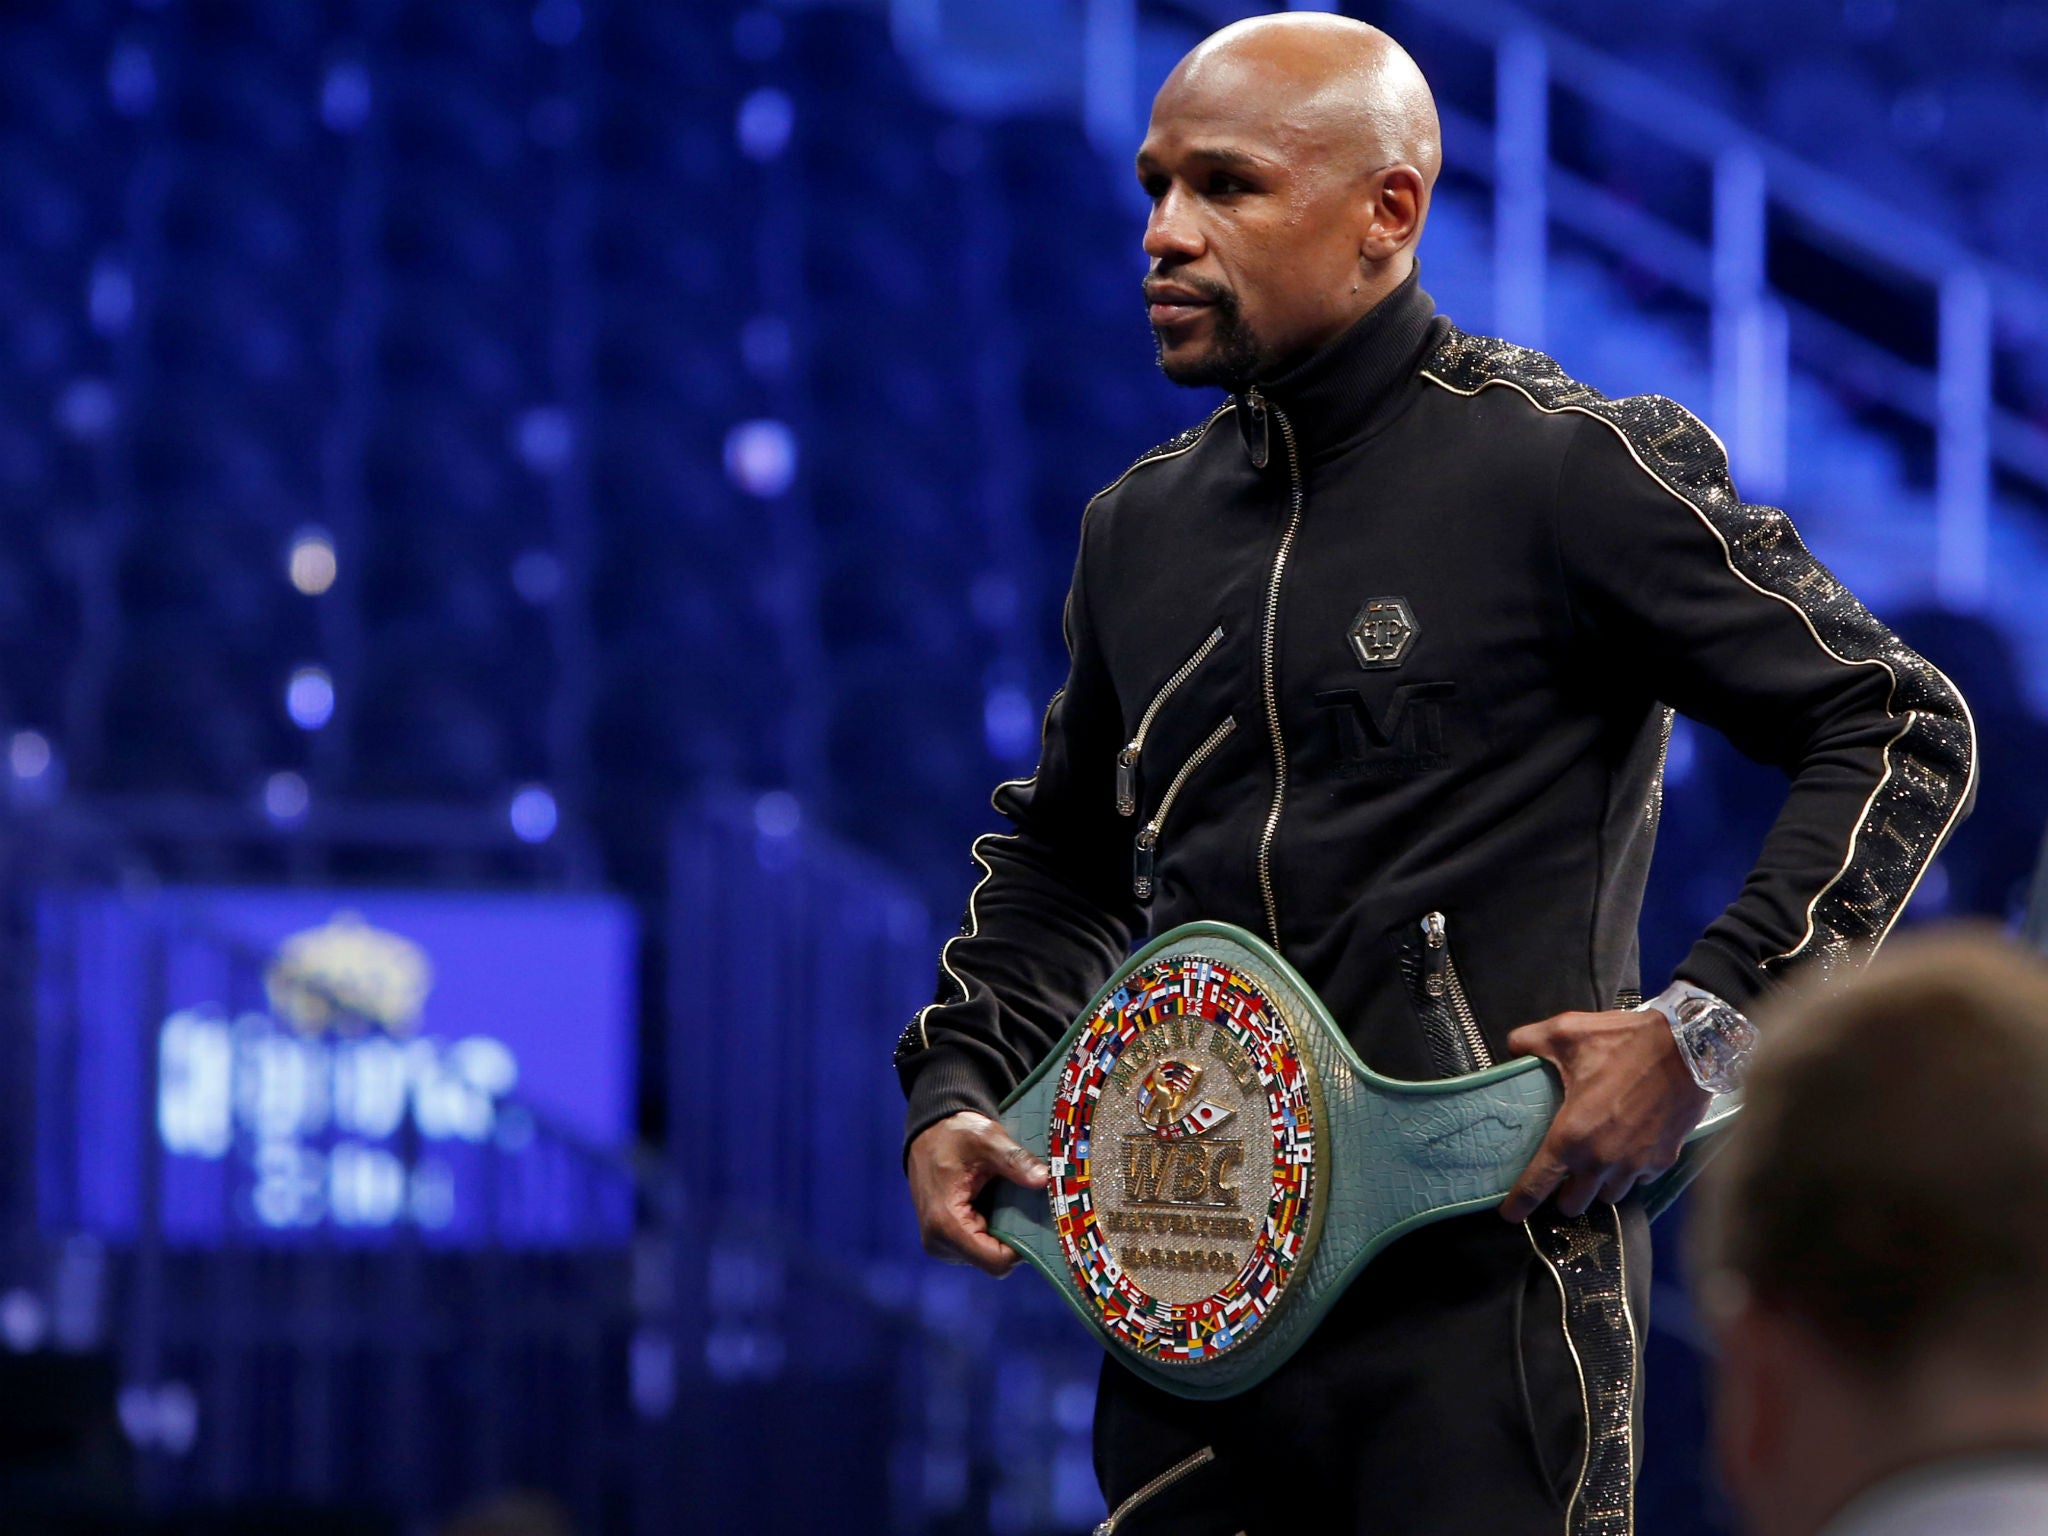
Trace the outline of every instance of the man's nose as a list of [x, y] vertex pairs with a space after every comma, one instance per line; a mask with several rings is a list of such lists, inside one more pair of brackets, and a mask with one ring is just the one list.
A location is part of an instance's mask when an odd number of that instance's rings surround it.
[[1152, 205], [1143, 242], [1144, 253], [1156, 262], [1174, 259], [1187, 260], [1201, 255], [1205, 248], [1205, 241], [1184, 195], [1178, 187], [1172, 187]]

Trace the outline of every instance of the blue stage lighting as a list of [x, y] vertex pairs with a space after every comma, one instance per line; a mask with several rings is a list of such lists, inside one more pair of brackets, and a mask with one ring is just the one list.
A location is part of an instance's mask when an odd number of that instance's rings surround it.
[[295, 535], [288, 554], [287, 573], [291, 583], [302, 595], [317, 596], [331, 589], [338, 573], [338, 559], [332, 540], [325, 531], [315, 528], [305, 528]]
[[1004, 762], [1020, 762], [1032, 753], [1037, 744], [1040, 718], [1032, 702], [1021, 689], [1006, 684], [988, 690], [984, 705], [984, 726], [986, 742], [991, 755]]
[[157, 92], [157, 78], [153, 58], [145, 47], [133, 41], [125, 41], [117, 45], [109, 61], [107, 84], [110, 99], [116, 111], [125, 116], [140, 116], [153, 106]]
[[93, 329], [103, 336], [116, 336], [125, 332], [132, 317], [134, 306], [134, 287], [132, 275], [124, 262], [110, 256], [102, 256], [93, 266], [88, 295], [88, 310]]
[[18, 780], [39, 780], [48, 773], [53, 763], [53, 751], [47, 738], [39, 732], [32, 730], [22, 730], [14, 734], [9, 743], [9, 763], [12, 774]]
[[62, 429], [76, 439], [89, 441], [103, 436], [111, 427], [118, 411], [114, 391], [106, 381], [95, 378], [78, 378], [67, 385], [58, 397], [55, 418]]
[[192, 1449], [199, 1425], [199, 1400], [189, 1384], [171, 1379], [153, 1384], [131, 1383], [121, 1386], [116, 1405], [123, 1431], [131, 1444], [179, 1458]]
[[263, 788], [262, 801], [264, 812], [273, 822], [284, 825], [296, 823], [305, 817], [310, 807], [310, 788], [301, 774], [287, 770], [274, 773], [266, 780]]
[[511, 582], [518, 595], [527, 602], [536, 606], [543, 606], [555, 600], [560, 594], [563, 583], [563, 563], [552, 553], [543, 549], [531, 549], [520, 554], [511, 566]]
[[15, 806], [24, 808], [47, 805], [56, 799], [64, 787], [64, 767], [52, 744], [44, 734], [31, 728], [14, 732], [8, 743], [8, 763], [10, 778], [7, 797]]
[[40, 1348], [47, 1333], [48, 1310], [36, 1294], [24, 1288], [15, 1288], [0, 1296], [0, 1342], [13, 1352], [26, 1353]]
[[769, 500], [784, 493], [793, 481], [798, 461], [795, 437], [787, 425], [774, 419], [758, 419], [739, 423], [727, 435], [724, 455], [726, 468], [733, 482], [747, 493]]
[[328, 128], [338, 133], [355, 133], [368, 119], [372, 101], [370, 77], [365, 67], [357, 60], [338, 61], [330, 67], [323, 82], [320, 105], [321, 118]]
[[315, 731], [325, 726], [332, 718], [335, 702], [332, 679], [324, 669], [317, 666], [302, 666], [292, 673], [286, 689], [286, 710], [295, 724], [308, 731]]
[[785, 839], [795, 835], [800, 829], [802, 822], [802, 806], [797, 797], [786, 791], [777, 790], [764, 793], [756, 799], [753, 810], [756, 831], [763, 837]]
[[794, 107], [787, 94], [773, 87], [762, 87], [749, 94], [743, 101], [737, 114], [736, 133], [741, 151], [751, 159], [764, 162], [777, 158], [787, 146], [794, 125]]
[[559, 470], [567, 463], [575, 445], [574, 424], [566, 411], [556, 406], [537, 406], [526, 411], [519, 418], [515, 432], [515, 447], [522, 461], [535, 471], [544, 473]]
[[509, 804], [509, 821], [515, 836], [528, 843], [537, 844], [547, 841], [557, 829], [558, 817], [557, 803], [550, 791], [540, 785], [529, 785], [517, 790]]

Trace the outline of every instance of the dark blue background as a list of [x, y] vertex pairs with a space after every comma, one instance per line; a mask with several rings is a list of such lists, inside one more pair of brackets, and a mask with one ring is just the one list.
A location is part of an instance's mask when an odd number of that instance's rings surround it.
[[[543, 1487], [576, 1530], [1063, 1531], [1100, 1518], [1087, 1457], [1094, 1354], [1034, 1280], [996, 1287], [918, 1256], [899, 1177], [890, 1051], [964, 899], [992, 785], [1031, 768], [1042, 706], [1065, 669], [1057, 619], [1083, 503], [1134, 457], [1208, 409], [1157, 375], [1137, 296], [1143, 211], [1127, 167], [1148, 91], [1196, 36], [1252, 8], [1195, 0], [1130, 7], [1057, 2], [739, 5], [695, 0], [146, 0], [15, 0], [0, 17], [0, 890], [0, 1393], [45, 1405], [62, 1466], [0, 1435], [0, 1495], [71, 1510], [47, 1528], [316, 1529], [431, 1530], [492, 1489]], [[617, 893], [639, 909], [636, 1146], [604, 1167], [634, 1188], [636, 1239], [533, 1252], [192, 1251], [53, 1227], [36, 1208], [33, 910], [50, 890], [146, 892], [162, 884]], [[1985, 773], [1978, 807], [1907, 913], [2016, 918], [2048, 810], [2041, 711], [2048, 702], [2048, 390], [2037, 274], [2048, 256], [2048, 7], [1872, 0], [1542, 5], [1561, 82], [1576, 43], [1639, 100], [1701, 104], [1817, 172], [1777, 181], [1762, 258], [1792, 337], [1781, 497], [1820, 556], [1960, 682], [1976, 711]], [[1715, 409], [1707, 271], [1714, 165], [1562, 84], [1553, 96], [1544, 344], [1593, 385]], [[1352, 6], [1410, 44], [1453, 118], [1422, 280], [1468, 330], [1495, 327], [1489, 11], [1390, 2]], [[1682, 726], [1642, 937], [1653, 979], [1739, 886], [1783, 782]], [[1990, 560], [1967, 601], [1937, 583], [1939, 297], [1927, 261], [1995, 266]], [[1725, 1530], [1703, 1478], [1696, 1338], [1673, 1261], [1656, 1292], [1643, 1529]], [[321, 591], [302, 559], [326, 548], [336, 575]]]

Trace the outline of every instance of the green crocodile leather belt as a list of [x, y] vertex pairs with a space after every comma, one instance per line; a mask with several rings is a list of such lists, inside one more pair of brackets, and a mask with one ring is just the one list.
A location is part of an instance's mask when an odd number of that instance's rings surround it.
[[[1001, 1109], [1006, 1130], [1052, 1169], [1047, 1192], [1000, 1183], [991, 1201], [991, 1230], [1053, 1282], [1084, 1322], [1137, 1374], [1184, 1398], [1221, 1398], [1251, 1387], [1285, 1362], [1376, 1252], [1415, 1226], [1500, 1203], [1540, 1144], [1562, 1096], [1554, 1071], [1530, 1057], [1461, 1077], [1425, 1082], [1393, 1081], [1366, 1067], [1307, 984], [1261, 939], [1233, 925], [1199, 922], [1173, 929], [1134, 955]], [[1739, 1106], [1733, 1095], [1713, 1099], [1678, 1164], [1646, 1191], [1653, 1210], [1674, 1195]]]

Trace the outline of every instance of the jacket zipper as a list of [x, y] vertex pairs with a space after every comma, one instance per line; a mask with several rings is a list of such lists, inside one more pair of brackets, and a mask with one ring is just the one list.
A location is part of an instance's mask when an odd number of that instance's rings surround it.
[[1166, 819], [1179, 792], [1189, 776], [1206, 761], [1235, 729], [1235, 716], [1226, 716], [1194, 751], [1176, 773], [1153, 816], [1138, 833], [1134, 843], [1133, 890], [1138, 899], [1144, 902], [1152, 897], [1154, 884], [1153, 876], [1156, 848]]
[[1120, 1522], [1140, 1506], [1215, 1459], [1213, 1447], [1205, 1446], [1159, 1474], [1138, 1489], [1119, 1504], [1116, 1509], [1094, 1528], [1092, 1536], [1113, 1536]]
[[1276, 636], [1282, 578], [1303, 516], [1304, 494], [1294, 433], [1290, 421], [1277, 407], [1269, 405], [1255, 387], [1247, 391], [1246, 408], [1261, 418], [1269, 411], [1280, 427], [1287, 461], [1290, 490], [1290, 516], [1276, 553], [1268, 589], [1261, 652], [1264, 705], [1273, 747], [1275, 773], [1273, 798], [1258, 846], [1257, 873], [1271, 940], [1276, 950], [1281, 946], [1276, 897], [1271, 870], [1271, 852], [1284, 806], [1287, 762], [1280, 720], [1276, 680]]
[[1117, 808], [1120, 815], [1132, 816], [1137, 808], [1137, 764], [1149, 729], [1161, 707], [1192, 675], [1224, 637], [1224, 628], [1219, 624], [1161, 687], [1143, 714], [1132, 738], [1118, 754], [1116, 781]]
[[1478, 1070], [1489, 1068], [1494, 1062], [1464, 989], [1448, 946], [1447, 921], [1442, 911], [1432, 911], [1421, 920], [1424, 942], [1423, 986], [1428, 997], [1443, 1002]]

